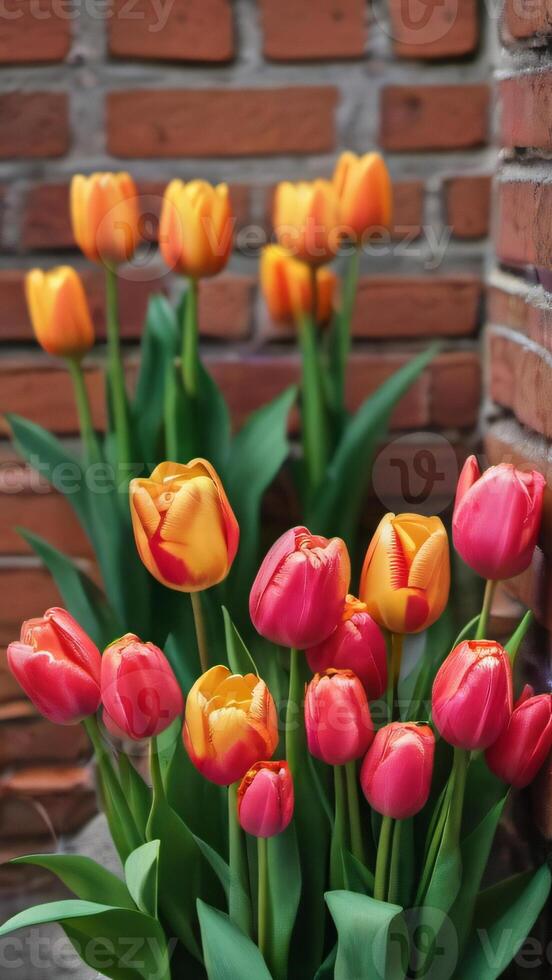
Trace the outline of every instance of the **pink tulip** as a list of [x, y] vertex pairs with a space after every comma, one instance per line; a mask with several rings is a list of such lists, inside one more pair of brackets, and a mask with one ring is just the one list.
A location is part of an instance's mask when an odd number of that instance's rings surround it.
[[401, 820], [414, 816], [424, 807], [428, 799], [432, 781], [435, 740], [429, 725], [395, 722], [384, 727], [378, 731], [361, 767], [360, 781], [365, 797], [374, 810], [386, 816]]
[[250, 594], [250, 615], [257, 632], [278, 645], [303, 649], [319, 644], [332, 633], [340, 621], [350, 580], [350, 561], [345, 543], [339, 538], [329, 539], [311, 534], [305, 527], [295, 527], [283, 534], [268, 552], [259, 569]]
[[268, 838], [281, 833], [286, 829], [292, 819], [294, 808], [294, 796], [293, 779], [286, 761], [272, 762], [257, 762], [246, 774], [242, 780], [238, 792], [238, 816], [241, 827], [248, 833], [256, 837]]
[[516, 704], [507, 726], [494, 744], [487, 750], [485, 755], [488, 766], [497, 777], [517, 788], [522, 788], [531, 783], [539, 771], [552, 747], [552, 695], [548, 693], [526, 698], [523, 694]]
[[368, 700], [375, 700], [381, 697], [387, 686], [387, 655], [385, 639], [375, 620], [368, 614], [366, 605], [348, 594], [341, 620], [333, 633], [324, 642], [307, 650], [307, 660], [313, 673], [322, 672], [330, 668], [351, 670], [358, 676], [364, 686]]
[[143, 643], [134, 634], [127, 634], [107, 648], [102, 656], [101, 675], [101, 695], [104, 708], [104, 723], [111, 733], [119, 736], [123, 734], [130, 739], [139, 740], [158, 735], [168, 727], [183, 711], [183, 697], [170, 664], [162, 651], [151, 643]]
[[453, 519], [453, 538], [456, 549], [467, 564], [485, 579], [502, 580], [519, 574], [529, 566], [537, 540], [541, 519], [545, 479], [538, 471], [522, 472], [509, 463], [502, 463], [486, 470], [482, 476], [475, 456], [470, 456], [465, 463], [458, 482]]
[[373, 725], [364, 688], [358, 677], [349, 670], [330, 670], [315, 676], [307, 687], [305, 702], [305, 722], [309, 752], [329, 765], [342, 765], [364, 755], [374, 736]]

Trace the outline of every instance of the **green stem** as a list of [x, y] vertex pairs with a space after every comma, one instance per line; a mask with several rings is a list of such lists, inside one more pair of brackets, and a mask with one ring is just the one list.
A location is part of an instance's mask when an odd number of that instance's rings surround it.
[[334, 766], [335, 814], [330, 853], [330, 887], [335, 890], [344, 888], [343, 863], [342, 855], [346, 844], [346, 827], [345, 792], [342, 766]]
[[247, 935], [251, 936], [252, 928], [250, 906], [248, 899], [250, 893], [245, 838], [238, 820], [237, 802], [238, 782], [228, 786], [228, 812], [229, 846], [230, 883], [228, 899], [230, 919]]
[[285, 728], [286, 758], [294, 780], [300, 777], [299, 766], [299, 747], [298, 743], [302, 737], [302, 727], [303, 723], [302, 702], [303, 694], [301, 678], [301, 666], [300, 662], [301, 654], [296, 648], [290, 648], [290, 676]]
[[198, 335], [198, 281], [191, 278], [189, 282], [189, 286], [185, 299], [183, 311], [182, 338], [182, 351], [181, 362], [183, 386], [186, 393], [191, 399], [197, 397], [199, 348]]
[[399, 820], [395, 820], [394, 825], [390, 865], [388, 894], [387, 901], [393, 904], [397, 904], [399, 895], [400, 863], [400, 850], [403, 821]]
[[388, 713], [390, 721], [396, 720], [400, 715], [398, 696], [398, 690], [402, 660], [403, 646], [404, 637], [403, 634], [391, 633], [391, 655], [390, 674], [388, 684]]
[[393, 826], [393, 822], [392, 818], [388, 816], [383, 816], [378, 845], [376, 864], [374, 892], [374, 899], [381, 901], [386, 901], [387, 895], [387, 884], [390, 846]]
[[157, 802], [165, 797], [165, 791], [159, 759], [158, 742], [157, 737], [153, 736], [150, 740], [149, 749], [150, 773], [152, 782], [153, 796], [153, 806]]
[[90, 465], [101, 460], [101, 451], [93, 423], [89, 398], [80, 358], [67, 358], [66, 363], [73, 383], [75, 400], [78, 414], [80, 431], [86, 466]]
[[327, 421], [320, 362], [320, 355], [317, 342], [315, 323], [311, 316], [302, 316], [299, 322], [298, 333], [302, 359], [302, 379], [301, 424], [304, 459], [307, 475], [310, 501], [323, 481], [327, 463]]
[[351, 344], [351, 331], [352, 319], [358, 284], [360, 264], [360, 250], [356, 247], [347, 265], [343, 287], [341, 311], [336, 321], [336, 328], [339, 332], [338, 341], [336, 346], [338, 361], [336, 406], [343, 418], [346, 413], [346, 379], [347, 367]]
[[122, 789], [103, 739], [95, 716], [89, 716], [83, 723], [94, 748], [105, 791], [109, 796], [109, 803], [112, 804], [126, 841], [129, 853], [135, 849], [143, 843], [135, 823], [134, 818]]
[[430, 884], [441, 846], [446, 835], [448, 840], [453, 843], [459, 839], [462, 819], [462, 813], [469, 759], [469, 755], [465, 750], [454, 748], [453, 763], [445, 791], [440, 801], [440, 809], [427, 853], [422, 874], [415, 901], [415, 907], [422, 904]]
[[196, 636], [202, 673], [205, 673], [209, 668], [208, 646], [206, 629], [202, 606], [201, 597], [200, 592], [192, 592], [190, 595], [193, 613]]
[[108, 356], [108, 374], [117, 447], [117, 456], [119, 465], [128, 478], [128, 472], [125, 468], [132, 462], [131, 441], [127, 400], [123, 362], [121, 352], [118, 307], [117, 276], [116, 269], [106, 266], [106, 317]]
[[360, 815], [360, 810], [356, 762], [353, 760], [346, 764], [345, 768], [346, 774], [347, 794], [352, 854], [365, 866], [365, 859], [363, 839]]
[[258, 946], [265, 960], [267, 959], [268, 919], [268, 843], [266, 838], [259, 837], [257, 840], [258, 864]]
[[492, 580], [487, 580], [485, 588], [484, 597], [475, 639], [478, 640], [485, 639], [487, 631], [490, 612], [497, 582]]

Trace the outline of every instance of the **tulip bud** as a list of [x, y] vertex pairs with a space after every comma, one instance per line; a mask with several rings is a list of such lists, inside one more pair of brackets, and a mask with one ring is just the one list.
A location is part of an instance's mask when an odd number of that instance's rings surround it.
[[116, 173], [102, 172], [88, 176], [74, 175], [71, 185], [70, 200], [73, 234], [81, 250], [89, 260], [115, 266], [131, 259], [139, 242], [139, 215], [137, 189], [131, 176], [125, 172]]
[[285, 181], [277, 185], [274, 203], [274, 228], [279, 243], [295, 258], [313, 266], [329, 262], [337, 252], [340, 244], [339, 211], [339, 204], [336, 192], [330, 181], [318, 179], [311, 182], [301, 182], [296, 184]]
[[368, 700], [375, 700], [381, 697], [387, 686], [387, 653], [385, 640], [379, 627], [366, 610], [366, 605], [351, 595], [347, 595], [341, 620], [333, 633], [320, 644], [307, 650], [307, 661], [313, 673], [326, 671], [330, 668], [349, 670], [356, 674], [363, 684]]
[[28, 310], [36, 338], [45, 351], [53, 355], [72, 358], [79, 358], [91, 348], [94, 342], [94, 330], [86, 296], [80, 277], [72, 267], [62, 265], [47, 272], [34, 268], [26, 275], [25, 288]]
[[[292, 257], [279, 245], [268, 245], [263, 249], [260, 265], [260, 281], [265, 300], [271, 316], [276, 322], [292, 323], [302, 314], [311, 314], [313, 302], [312, 291], [312, 279], [309, 268], [305, 264]], [[317, 322], [322, 324], [328, 321], [332, 315], [333, 301], [337, 278], [328, 267], [321, 267], [315, 271], [316, 280]]]
[[195, 682], [187, 698], [183, 735], [184, 743], [193, 764], [208, 779], [220, 785], [229, 785], [241, 779], [256, 762], [272, 757], [278, 743], [277, 716], [273, 699], [264, 681], [252, 674], [242, 675], [232, 674], [225, 666], [218, 666], [210, 669]]
[[544, 763], [552, 747], [552, 694], [544, 694], [518, 700], [508, 723], [503, 732], [485, 753], [486, 760], [490, 769], [499, 779], [520, 789], [531, 783]]
[[214, 186], [203, 180], [194, 180], [188, 183], [178, 180], [172, 180], [165, 191], [159, 226], [159, 247], [164, 260], [169, 268], [195, 279], [216, 275], [225, 267], [231, 254], [233, 235], [233, 221], [228, 188], [224, 183]]
[[448, 656], [438, 671], [434, 681], [432, 695], [432, 717], [437, 728], [445, 740], [453, 746], [467, 750], [485, 749], [495, 742], [507, 726], [512, 710], [512, 677], [510, 661], [506, 652], [498, 643], [485, 640], [474, 640], [461, 642]]
[[395, 515], [390, 513], [381, 520], [367, 551], [361, 576], [360, 599], [365, 602], [369, 613], [379, 624], [396, 633], [416, 633], [426, 629], [440, 617], [448, 600], [450, 581], [448, 538], [442, 522], [438, 517], [426, 517], [414, 514]]
[[541, 520], [545, 479], [538, 471], [522, 472], [507, 462], [491, 467], [481, 474], [476, 458], [472, 456], [466, 460], [458, 482], [453, 519], [453, 540], [456, 549], [466, 563], [483, 578], [494, 580], [507, 579], [519, 574], [529, 566], [535, 548]]
[[331, 765], [342, 765], [364, 755], [374, 736], [373, 724], [365, 691], [358, 677], [352, 671], [331, 669], [322, 674], [316, 674], [307, 687], [305, 702], [305, 722], [308, 747], [311, 754]]
[[402, 820], [413, 816], [423, 809], [429, 797], [433, 770], [435, 740], [431, 728], [424, 724], [393, 722], [378, 731], [361, 767], [360, 780], [365, 797], [372, 808], [384, 816]]
[[41, 714], [56, 724], [65, 725], [74, 724], [95, 713], [100, 703], [100, 673], [101, 657], [98, 649], [72, 616], [66, 610], [54, 607], [46, 611], [43, 617], [26, 621], [22, 624], [20, 640], [10, 644], [7, 651], [8, 664], [13, 675]]
[[340, 208], [340, 219], [346, 234], [359, 244], [366, 235], [389, 228], [391, 222], [392, 204], [392, 187], [390, 177], [384, 161], [379, 153], [368, 153], [361, 157], [348, 151], [342, 153], [337, 163], [333, 178], [333, 182], [338, 196]]
[[104, 709], [104, 722], [108, 730], [115, 734], [123, 732], [126, 737], [137, 740], [153, 737], [164, 731], [183, 711], [183, 697], [172, 669], [162, 650], [151, 643], [143, 643], [135, 634], [127, 634], [106, 648], [101, 663], [101, 696]]
[[141, 560], [156, 579], [168, 587], [185, 592], [194, 592], [211, 587], [226, 578], [236, 554], [239, 540], [239, 527], [216, 471], [205, 459], [195, 459], [186, 464], [165, 462], [158, 465], [149, 478], [132, 479], [129, 489], [131, 514], [136, 544]]
[[249, 605], [251, 620], [259, 633], [276, 644], [302, 649], [313, 646], [325, 640], [336, 627], [342, 614], [350, 580], [350, 562], [345, 543], [340, 539], [311, 535], [307, 528], [300, 526], [291, 529], [280, 537], [265, 556], [252, 587]]
[[294, 808], [294, 796], [293, 779], [286, 761], [277, 762], [257, 762], [244, 776], [238, 790], [238, 818], [243, 831], [257, 837], [268, 838], [282, 833], [287, 827], [292, 819]]

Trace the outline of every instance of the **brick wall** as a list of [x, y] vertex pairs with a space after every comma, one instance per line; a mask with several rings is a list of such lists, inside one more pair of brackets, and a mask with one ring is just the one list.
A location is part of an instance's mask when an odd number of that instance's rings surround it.
[[[364, 277], [355, 316], [355, 349], [350, 378], [351, 405], [355, 404], [432, 337], [443, 337], [443, 351], [405, 398], [393, 418], [394, 436], [420, 429], [422, 442], [443, 432], [460, 454], [475, 441], [480, 400], [479, 331], [482, 314], [482, 266], [489, 220], [490, 177], [494, 156], [490, 141], [489, 32], [477, 0], [437, 0], [411, 16], [403, 0], [369, 4], [363, 0], [169, 0], [115, 0], [111, 5], [74, 2], [74, 17], [56, 0], [7, 0], [0, 18], [0, 246], [3, 260], [0, 275], [0, 407], [38, 420], [69, 440], [77, 428], [68, 380], [61, 366], [35, 348], [22, 296], [23, 274], [28, 267], [70, 261], [83, 271], [101, 338], [103, 334], [102, 277], [75, 252], [67, 210], [67, 184], [74, 171], [128, 168], [138, 181], [143, 199], [144, 249], [122, 287], [122, 316], [129, 375], [134, 371], [136, 342], [149, 292], [160, 289], [175, 297], [181, 285], [166, 275], [152, 244], [163, 185], [174, 175], [229, 181], [238, 221], [238, 246], [226, 274], [202, 286], [200, 314], [206, 357], [229, 399], [236, 420], [297, 377], [299, 366], [293, 338], [268, 322], [256, 285], [257, 263], [249, 234], [270, 234], [271, 199], [276, 180], [330, 175], [339, 150], [379, 147], [386, 153], [396, 189], [393, 244], [364, 259]], [[46, 534], [56, 544], [88, 562], [86, 545], [64, 503], [15, 460], [0, 423], [2, 509], [0, 519], [0, 645], [15, 637], [20, 618], [38, 612], [57, 599], [54, 587], [12, 528], [19, 523]], [[0, 760], [2, 766], [34, 764], [25, 784], [38, 793], [52, 760], [59, 759], [54, 732], [46, 736], [21, 700], [0, 659], [0, 727], [22, 732], [17, 758]], [[75, 744], [61, 771], [53, 770], [53, 797], [62, 800], [71, 777], [86, 810], [87, 791], [74, 765], [84, 747]], [[88, 360], [88, 379], [97, 425], [102, 426], [101, 345]], [[0, 804], [0, 832], [8, 835], [22, 826]], [[508, 212], [505, 208], [501, 234], [508, 243]], [[29, 834], [39, 830], [30, 819]]]

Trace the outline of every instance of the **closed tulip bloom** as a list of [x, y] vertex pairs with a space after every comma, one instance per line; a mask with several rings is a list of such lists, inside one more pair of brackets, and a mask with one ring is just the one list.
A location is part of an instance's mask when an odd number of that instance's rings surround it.
[[309, 753], [331, 765], [343, 765], [364, 755], [374, 736], [373, 724], [365, 691], [358, 677], [352, 671], [331, 669], [321, 674], [316, 674], [307, 687], [305, 702], [305, 723]]
[[126, 737], [135, 740], [153, 737], [164, 731], [183, 711], [183, 697], [172, 669], [161, 649], [151, 643], [143, 643], [135, 634], [127, 634], [112, 644], [104, 651], [101, 664], [101, 696], [104, 709], [103, 716], [106, 727], [114, 734], [124, 733]]
[[46, 272], [35, 268], [26, 275], [25, 290], [29, 314], [37, 341], [50, 354], [63, 357], [81, 358], [94, 345], [94, 330], [86, 296], [80, 277], [72, 267], [62, 266]]
[[497, 777], [519, 789], [531, 783], [543, 765], [552, 747], [552, 694], [542, 694], [521, 699], [517, 702], [507, 725], [495, 743], [487, 750], [485, 755], [488, 766]]
[[378, 625], [368, 613], [366, 605], [351, 595], [347, 595], [341, 620], [335, 630], [324, 642], [307, 650], [307, 659], [312, 672], [322, 672], [330, 668], [350, 670], [356, 674], [363, 684], [368, 700], [375, 700], [381, 697], [387, 686], [387, 653], [385, 639]]
[[277, 717], [273, 699], [264, 681], [253, 674], [241, 675], [233, 674], [225, 666], [216, 666], [204, 673], [193, 686], [187, 698], [183, 733], [184, 743], [193, 764], [208, 779], [220, 785], [229, 785], [243, 778], [255, 762], [272, 757], [278, 743]]
[[190, 593], [208, 588], [222, 581], [228, 574], [237, 551], [239, 539], [239, 528], [217, 473], [209, 463], [202, 459], [195, 459], [187, 464], [165, 462], [158, 465], [149, 478], [132, 479], [129, 487], [132, 521], [137, 548], [141, 559], [152, 575], [163, 584], [171, 588]]
[[293, 779], [286, 761], [268, 762], [262, 761], [255, 764], [244, 776], [238, 791], [238, 819], [243, 830], [255, 837], [268, 838], [282, 833], [287, 827], [292, 819], [294, 808], [294, 796]]
[[279, 243], [295, 258], [312, 266], [316, 266], [330, 261], [338, 251], [341, 235], [339, 225], [339, 204], [337, 194], [334, 187], [330, 181], [318, 179], [311, 182], [292, 183], [287, 181], [282, 182], [277, 186], [274, 204], [274, 228]]
[[366, 604], [368, 612], [379, 624], [396, 633], [416, 633], [424, 630], [439, 618], [447, 604], [450, 582], [448, 538], [442, 522], [438, 517], [426, 517], [414, 514], [389, 514], [381, 520], [367, 551], [361, 575], [360, 598]]
[[485, 640], [474, 640], [461, 642], [448, 656], [438, 671], [434, 681], [432, 695], [432, 714], [433, 720], [442, 737], [453, 746], [467, 750], [486, 749], [495, 742], [506, 728], [512, 711], [512, 677], [510, 661], [506, 652], [499, 643]]
[[233, 221], [228, 187], [225, 183], [214, 186], [200, 179], [186, 183], [180, 180], [172, 180], [165, 190], [159, 228], [159, 247], [164, 260], [169, 268], [194, 279], [216, 275], [225, 267], [231, 254], [233, 237]]
[[360, 156], [348, 151], [341, 154], [334, 173], [333, 180], [339, 201], [341, 222], [347, 235], [359, 243], [363, 237], [375, 231], [390, 228], [392, 212], [392, 187], [390, 177], [385, 162], [379, 153], [373, 152]]
[[249, 605], [251, 619], [259, 634], [277, 644], [302, 650], [322, 642], [332, 633], [340, 621], [350, 581], [350, 561], [345, 543], [339, 538], [329, 539], [311, 534], [306, 527], [300, 526], [289, 530], [276, 541], [264, 558], [251, 589]]
[[21, 628], [20, 641], [12, 642], [7, 649], [8, 664], [13, 675], [40, 713], [54, 723], [62, 725], [74, 724], [95, 713], [100, 704], [100, 671], [101, 659], [99, 650], [73, 617], [64, 609], [54, 607], [46, 611], [42, 617], [24, 622]]
[[133, 256], [139, 241], [139, 213], [137, 191], [134, 181], [128, 173], [97, 172], [89, 176], [75, 175], [71, 182], [70, 203], [73, 234], [81, 251], [91, 260], [113, 266], [130, 260]]
[[429, 797], [433, 771], [435, 740], [431, 728], [424, 724], [393, 722], [378, 731], [361, 767], [360, 780], [365, 797], [372, 808], [383, 815], [398, 820], [410, 818], [423, 809]]
[[481, 474], [476, 458], [472, 456], [466, 460], [458, 482], [453, 519], [453, 540], [456, 549], [466, 563], [482, 577], [491, 580], [504, 580], [519, 574], [529, 566], [535, 548], [541, 520], [545, 479], [538, 471], [522, 472], [507, 462], [491, 467]]
[[[271, 317], [277, 322], [292, 323], [302, 314], [310, 314], [312, 310], [312, 277], [306, 264], [294, 258], [283, 248], [277, 245], [268, 245], [263, 250], [260, 263], [260, 280], [263, 293]], [[331, 318], [337, 278], [330, 268], [322, 267], [316, 270], [316, 297], [317, 303], [316, 318], [318, 323], [323, 324]]]

